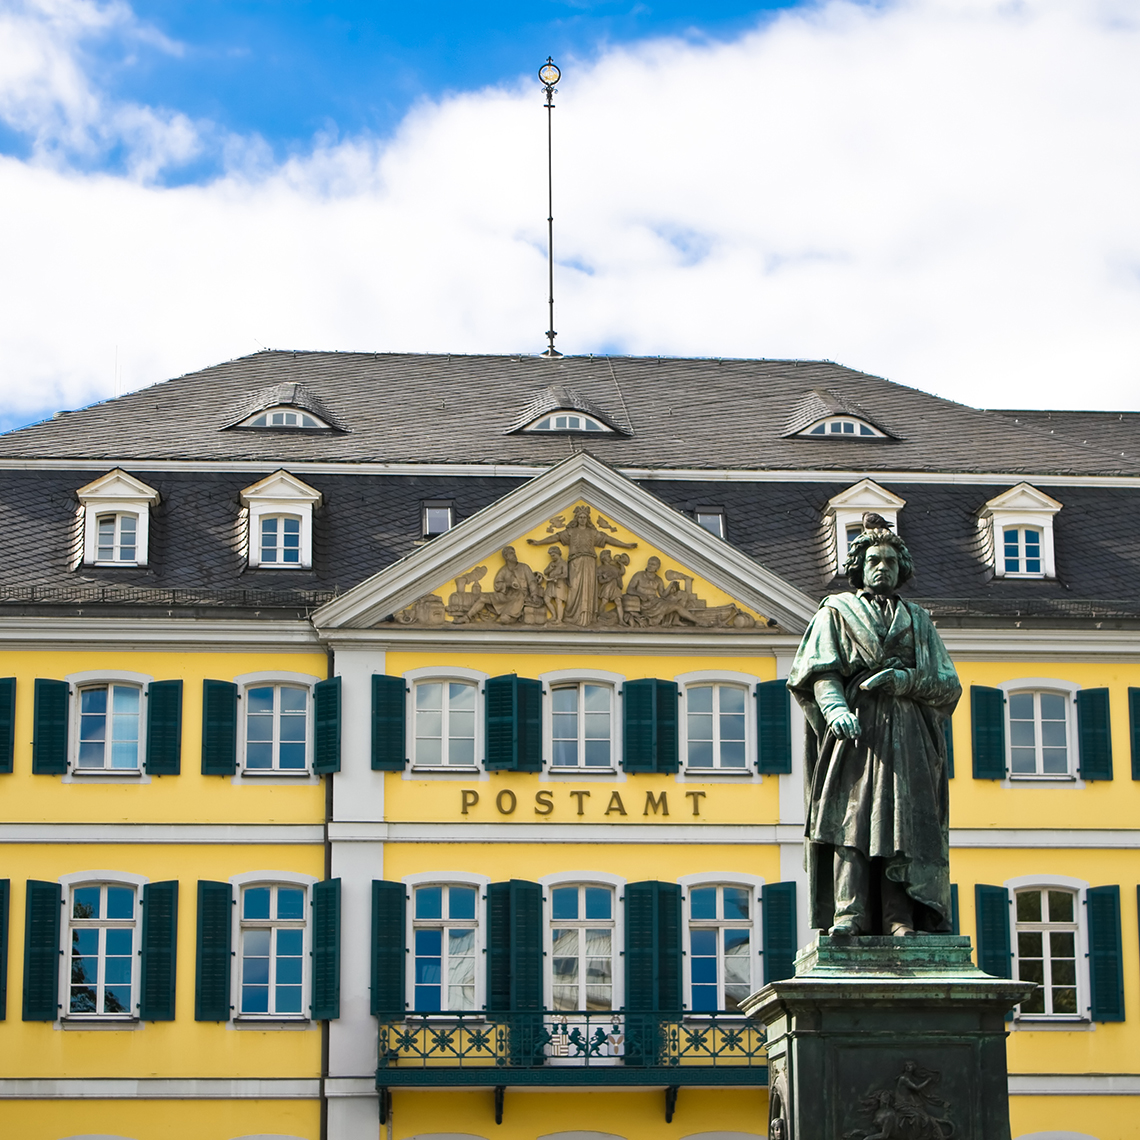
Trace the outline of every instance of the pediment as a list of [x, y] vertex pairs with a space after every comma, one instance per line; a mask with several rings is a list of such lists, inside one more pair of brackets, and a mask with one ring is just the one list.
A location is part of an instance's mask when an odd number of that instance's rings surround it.
[[803, 630], [816, 607], [815, 601], [610, 467], [581, 452], [519, 488], [314, 613], [317, 629], [368, 629], [385, 623], [424, 628], [547, 630], [623, 630], [665, 628], [675, 631]]
[[243, 504], [248, 506], [251, 501], [277, 501], [307, 503], [319, 502], [322, 497], [321, 493], [287, 471], [279, 470], [252, 485], [243, 489], [240, 494]]
[[985, 503], [984, 510], [989, 512], [1002, 511], [1034, 511], [1054, 513], [1063, 508], [1061, 503], [1027, 483], [1022, 482]]
[[863, 511], [902, 510], [906, 501], [884, 488], [868, 477], [830, 498], [828, 506], [833, 509], [850, 509]]
[[76, 493], [81, 503], [96, 500], [122, 500], [144, 501], [152, 504], [157, 503], [160, 497], [158, 491], [120, 469], [116, 468], [105, 475], [78, 489]]

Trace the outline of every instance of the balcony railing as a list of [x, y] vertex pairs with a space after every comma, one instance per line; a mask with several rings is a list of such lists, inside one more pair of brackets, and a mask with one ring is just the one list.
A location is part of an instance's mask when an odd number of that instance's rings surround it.
[[415, 1014], [379, 1023], [378, 1087], [482, 1085], [486, 1086], [584, 1084], [625, 1085], [765, 1085], [767, 1068], [763, 1029], [743, 1017], [720, 1014], [535, 1011], [531, 1013], [495, 1013]]

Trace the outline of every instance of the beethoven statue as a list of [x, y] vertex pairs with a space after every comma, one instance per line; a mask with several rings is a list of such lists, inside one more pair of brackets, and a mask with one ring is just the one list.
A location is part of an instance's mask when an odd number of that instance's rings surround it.
[[926, 609], [897, 597], [896, 588], [912, 576], [913, 564], [904, 542], [888, 529], [866, 529], [852, 540], [844, 570], [855, 591], [825, 597], [810, 624], [792, 666], [787, 685], [804, 710], [808, 725], [805, 773], [806, 827], [805, 858], [809, 879], [811, 925], [835, 936], [947, 933], [951, 930], [948, 836], [947, 749], [943, 727], [962, 693], [956, 671]]

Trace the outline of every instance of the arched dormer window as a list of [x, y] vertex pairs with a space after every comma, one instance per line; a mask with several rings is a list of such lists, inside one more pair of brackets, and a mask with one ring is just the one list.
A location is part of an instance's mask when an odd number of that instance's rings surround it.
[[159, 502], [158, 492], [120, 469], [116, 469], [77, 490], [83, 516], [83, 563], [90, 566], [143, 566], [147, 565], [150, 509]]
[[579, 412], [569, 411], [558, 411], [549, 415], [545, 415], [525, 428], [526, 431], [541, 432], [607, 432], [611, 430], [592, 417]]
[[236, 426], [247, 428], [294, 429], [330, 429], [329, 425], [311, 413], [295, 407], [277, 406], [260, 412], [242, 421]]
[[825, 437], [832, 438], [839, 437], [845, 439], [887, 438], [884, 433], [869, 423], [859, 418], [851, 416], [829, 416], [819, 420], [798, 433], [798, 435], [819, 438]]

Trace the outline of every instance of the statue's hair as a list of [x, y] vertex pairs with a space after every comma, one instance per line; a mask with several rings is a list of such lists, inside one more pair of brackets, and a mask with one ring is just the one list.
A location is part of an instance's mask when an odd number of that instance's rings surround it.
[[862, 531], [850, 542], [844, 568], [844, 573], [851, 584], [858, 590], [864, 587], [863, 571], [865, 553], [870, 547], [878, 545], [889, 545], [897, 551], [899, 562], [899, 585], [903, 584], [913, 576], [914, 567], [912, 558], [906, 545], [899, 535], [889, 530]]

